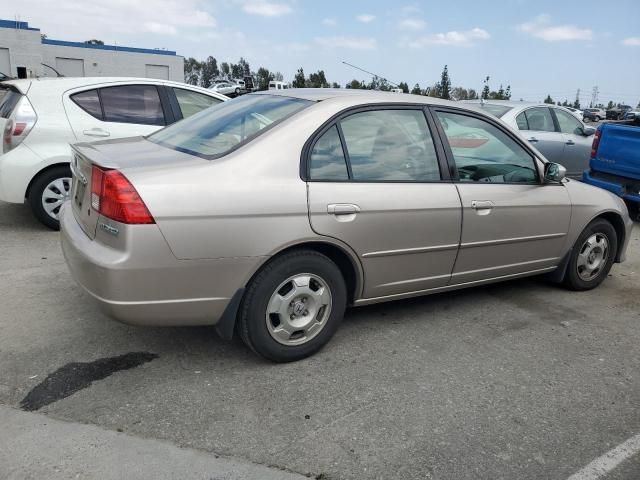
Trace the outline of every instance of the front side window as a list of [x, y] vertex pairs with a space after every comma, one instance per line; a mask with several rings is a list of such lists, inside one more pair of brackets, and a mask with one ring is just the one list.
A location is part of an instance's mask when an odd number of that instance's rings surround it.
[[97, 90], [94, 89], [86, 91], [77, 93], [70, 96], [73, 102], [75, 103], [86, 112], [98, 119], [102, 120], [103, 118], [101, 105]]
[[465, 182], [510, 183], [538, 183], [538, 177], [535, 165], [535, 161], [532, 155], [502, 130], [486, 121], [475, 117], [449, 112], [437, 112], [437, 116], [443, 128], [449, 144], [458, 173], [460, 181]]
[[340, 121], [353, 180], [358, 181], [411, 181], [424, 182], [441, 180], [440, 173], [434, 145], [423, 110], [386, 110], [369, 111], [353, 114]]
[[573, 115], [569, 113], [559, 109], [554, 110], [559, 124], [560, 130], [563, 133], [580, 135], [582, 132], [582, 124]]
[[164, 125], [166, 124], [158, 91], [154, 85], [125, 85], [121, 86], [107, 87], [100, 89], [100, 93], [104, 114], [104, 120], [108, 122], [129, 123], [149, 125]]
[[[537, 107], [526, 110], [523, 112], [527, 127], [526, 130], [550, 132], [555, 132], [555, 126], [549, 108], [545, 107]], [[522, 129], [519, 122], [519, 128]]]
[[214, 108], [204, 110], [184, 120], [159, 131], [147, 137], [151, 141], [173, 149], [208, 159], [221, 157], [237, 147], [254, 139], [265, 129], [291, 116], [315, 102], [296, 98], [267, 95], [246, 95], [230, 101], [224, 102]]
[[216, 98], [196, 92], [180, 88], [173, 88], [178, 103], [182, 114], [182, 118], [187, 118], [215, 104], [221, 103], [223, 101]]

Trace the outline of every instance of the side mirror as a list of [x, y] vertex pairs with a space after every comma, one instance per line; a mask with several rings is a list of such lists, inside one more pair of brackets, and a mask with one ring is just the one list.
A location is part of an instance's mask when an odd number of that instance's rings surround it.
[[544, 171], [544, 181], [547, 183], [559, 183], [563, 181], [565, 177], [566, 173], [566, 168], [559, 164], [550, 162], [545, 164]]
[[583, 135], [587, 137], [595, 134], [596, 130], [597, 129], [591, 126], [587, 126], [585, 125], [582, 129], [582, 131]]

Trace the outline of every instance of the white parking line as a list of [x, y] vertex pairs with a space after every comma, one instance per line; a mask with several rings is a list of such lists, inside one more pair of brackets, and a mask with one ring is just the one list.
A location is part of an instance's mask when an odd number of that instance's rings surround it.
[[567, 480], [596, 480], [604, 478], [610, 472], [623, 462], [640, 452], [640, 434], [630, 438], [623, 443], [593, 461], [578, 472], [570, 476]]

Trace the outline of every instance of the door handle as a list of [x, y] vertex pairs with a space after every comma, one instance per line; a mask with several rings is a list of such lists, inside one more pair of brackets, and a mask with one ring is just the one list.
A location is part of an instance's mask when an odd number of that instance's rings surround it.
[[566, 145], [575, 145], [575, 142], [573, 140], [569, 139], [566, 143]]
[[471, 207], [476, 210], [489, 210], [493, 208], [495, 204], [491, 201], [477, 201], [475, 200], [471, 202]]
[[351, 215], [360, 212], [359, 206], [352, 204], [328, 204], [327, 207], [327, 213], [335, 215]]
[[527, 140], [532, 143], [537, 143], [539, 140], [535, 137], [531, 137]]
[[109, 137], [111, 133], [107, 131], [100, 128], [92, 128], [94, 129], [87, 130], [83, 130], [83, 134], [88, 136], [99, 137]]

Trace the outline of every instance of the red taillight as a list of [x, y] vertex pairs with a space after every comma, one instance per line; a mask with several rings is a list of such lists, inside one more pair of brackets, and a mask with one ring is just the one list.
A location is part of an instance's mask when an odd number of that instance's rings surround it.
[[592, 144], [591, 154], [591, 158], [596, 158], [600, 140], [601, 134], [601, 130], [599, 129], [597, 130], [596, 130]]
[[127, 224], [154, 224], [154, 220], [140, 196], [128, 179], [119, 170], [108, 170], [93, 166], [92, 173], [91, 206], [102, 215], [116, 221]]

